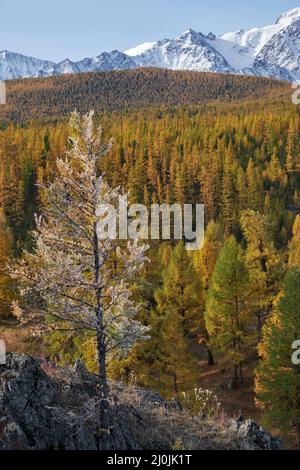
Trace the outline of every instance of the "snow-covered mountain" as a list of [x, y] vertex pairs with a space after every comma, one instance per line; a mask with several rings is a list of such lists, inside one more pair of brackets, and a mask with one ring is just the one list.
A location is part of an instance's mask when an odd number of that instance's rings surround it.
[[233, 72], [233, 69], [226, 59], [214, 46], [209, 36], [205, 36], [201, 33], [198, 33], [190, 29], [175, 39], [159, 41], [143, 51], [139, 54], [132, 57], [138, 65], [143, 67], [152, 66], [176, 70], [191, 70], [200, 71], [198, 70], [212, 71]]
[[105, 52], [94, 58], [86, 58], [78, 62], [73, 62], [68, 58], [59, 63], [34, 58], [6, 51], [0, 52], [0, 79], [7, 79], [55, 75], [93, 71], [103, 71], [133, 69], [139, 67], [157, 67], [175, 70], [187, 70], [242, 74], [264, 76], [293, 81], [300, 80], [300, 7], [288, 11], [280, 16], [274, 25], [231, 32], [218, 37], [211, 33], [205, 35], [190, 29], [174, 39], [167, 39], [144, 43], [124, 52], [117, 51]]
[[13, 78], [21, 78], [25, 77], [38, 76], [44, 74], [45, 71], [52, 68], [55, 64], [50, 61], [37, 59], [32, 57], [25, 56], [21, 54], [10, 52], [5, 50], [0, 52], [0, 79], [5, 80]]
[[175, 39], [159, 41], [155, 43], [146, 43], [124, 52], [131, 56], [139, 66], [154, 66], [180, 70], [184, 69], [200, 71], [210, 71], [224, 73], [228, 72], [242, 74], [265, 76], [289, 80], [300, 80], [300, 7], [287, 12], [280, 16], [274, 25], [258, 28], [254, 28], [248, 31], [242, 30], [225, 34], [217, 38], [212, 32], [205, 36], [190, 29]]
[[[231, 33], [225, 34], [220, 38], [241, 47], [249, 59], [246, 69], [250, 73], [257, 75], [263, 75], [291, 80], [300, 80], [300, 8], [296, 8], [286, 12], [279, 17], [274, 25], [258, 28], [254, 28], [248, 31], [242, 30]], [[243, 73], [244, 67], [241, 67]]]

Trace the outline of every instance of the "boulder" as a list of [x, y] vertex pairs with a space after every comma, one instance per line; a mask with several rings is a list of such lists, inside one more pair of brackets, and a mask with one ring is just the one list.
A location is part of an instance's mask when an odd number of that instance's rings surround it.
[[[28, 356], [13, 354], [8, 354], [6, 364], [0, 368], [0, 449], [64, 449], [69, 450], [82, 449], [86, 450], [107, 449], [137, 449], [141, 448], [129, 429], [128, 424], [129, 415], [134, 414], [135, 419], [138, 418], [135, 411], [128, 407], [117, 406], [109, 407], [101, 423], [100, 415], [97, 411], [95, 399], [88, 401], [86, 395], [82, 394], [81, 390], [86, 384], [87, 377], [82, 369], [76, 380], [64, 396], [64, 388], [52, 378], [46, 375], [40, 366], [39, 361]], [[89, 375], [88, 388], [92, 385], [93, 380]], [[72, 402], [72, 409], [69, 408], [69, 402]], [[72, 389], [74, 397], [70, 395]], [[81, 379], [82, 383], [78, 384]]]
[[231, 423], [231, 428], [236, 434], [236, 438], [239, 448], [243, 450], [278, 450], [282, 449], [282, 441], [274, 437], [266, 431], [258, 424], [254, 421], [250, 419], [246, 420], [244, 417], [240, 417]]

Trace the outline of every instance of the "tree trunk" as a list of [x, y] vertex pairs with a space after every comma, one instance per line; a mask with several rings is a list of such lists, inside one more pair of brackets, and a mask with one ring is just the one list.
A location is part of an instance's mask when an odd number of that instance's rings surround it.
[[295, 426], [296, 432], [298, 443], [299, 446], [300, 444], [300, 423], [297, 423]]
[[174, 392], [176, 398], [178, 394], [178, 392], [177, 376], [176, 372], [174, 372], [173, 376], [173, 380]]
[[99, 394], [102, 401], [107, 403], [108, 393], [109, 393], [107, 381], [106, 370], [106, 345], [105, 328], [103, 320], [102, 295], [101, 291], [100, 282], [100, 272], [99, 249], [99, 243], [98, 239], [96, 223], [94, 225], [93, 242], [94, 240], [94, 271], [95, 291], [96, 303], [97, 305], [95, 313], [96, 313], [97, 335], [97, 351], [98, 355], [99, 375]]
[[97, 351], [98, 355], [99, 373], [99, 392], [100, 398], [106, 400], [108, 397], [108, 392], [109, 392], [108, 388], [106, 372], [106, 356], [105, 335], [103, 329], [99, 324], [99, 328], [97, 332]]
[[240, 362], [239, 367], [240, 381], [243, 385], [244, 382], [243, 369], [242, 362], [241, 364]]
[[215, 364], [215, 363], [214, 359], [213, 354], [209, 346], [207, 346], [207, 351], [208, 361], [208, 365], [210, 366], [214, 366]]
[[207, 352], [208, 361], [208, 365], [210, 366], [214, 366], [215, 364], [215, 363], [212, 351], [209, 345], [210, 343], [210, 339], [209, 334], [206, 328], [205, 329], [205, 336]]
[[262, 323], [262, 314], [259, 310], [257, 313], [257, 328], [258, 338], [258, 342], [262, 341], [261, 340]]

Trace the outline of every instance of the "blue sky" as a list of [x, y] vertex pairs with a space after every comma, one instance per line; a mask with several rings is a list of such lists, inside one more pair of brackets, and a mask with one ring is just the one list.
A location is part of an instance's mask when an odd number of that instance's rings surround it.
[[300, 1], [278, 0], [249, 0], [244, 2], [236, 0], [89, 0], [52, 0], [48, 1], [36, 0], [2, 0], [0, 10], [1, 23], [0, 30], [0, 50], [6, 49], [17, 52], [58, 61], [68, 57], [72, 60], [77, 60], [87, 56], [95, 56], [104, 51], [115, 49], [124, 50], [143, 42], [176, 36], [190, 27], [204, 33], [212, 32], [218, 34], [242, 28], [247, 28], [274, 23], [275, 19], [284, 11], [300, 6]]

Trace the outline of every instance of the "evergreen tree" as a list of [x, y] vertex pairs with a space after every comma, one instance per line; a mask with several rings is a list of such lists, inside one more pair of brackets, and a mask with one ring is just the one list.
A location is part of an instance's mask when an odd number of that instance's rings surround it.
[[[155, 318], [156, 332], [157, 341], [153, 340], [156, 347], [156, 358], [151, 366], [164, 379], [176, 395], [179, 389], [183, 390], [193, 385], [191, 381], [195, 373], [195, 360], [189, 351], [203, 311], [203, 300], [200, 279], [195, 272], [191, 258], [185, 248], [184, 243], [180, 242], [173, 250], [168, 263], [162, 275], [162, 286], [155, 294], [157, 305]], [[149, 347], [151, 340], [147, 345]]]
[[243, 260], [243, 254], [242, 250], [232, 235], [225, 243], [218, 258], [214, 272], [211, 281], [206, 303], [206, 324], [213, 345], [221, 357], [221, 362], [233, 367], [234, 373], [234, 378], [243, 382], [243, 364], [252, 351], [253, 347], [253, 324], [249, 277], [247, 269]]
[[274, 148], [274, 150], [270, 163], [268, 167], [268, 176], [271, 182], [276, 184], [276, 185], [280, 182], [282, 175], [282, 170], [279, 158], [277, 152], [276, 148]]
[[259, 347], [259, 352], [261, 359], [256, 375], [256, 393], [259, 406], [265, 410], [268, 418], [272, 424], [286, 431], [294, 425], [300, 445], [300, 366], [292, 363], [293, 343], [300, 338], [300, 268], [294, 267], [289, 270], [285, 278], [283, 290], [278, 301], [274, 304], [273, 313], [264, 326], [262, 342]]
[[270, 234], [271, 230], [266, 216], [254, 211], [248, 210], [241, 213], [241, 225], [243, 233], [247, 243], [245, 258], [248, 269], [253, 292], [256, 297], [257, 335], [259, 341], [261, 337], [261, 332], [264, 322], [271, 310], [273, 301], [278, 291], [279, 286], [279, 282], [282, 276], [282, 271], [281, 260], [275, 248]]
[[184, 243], [180, 241], [172, 252], [169, 263], [163, 274], [162, 281], [162, 287], [156, 292], [155, 296], [157, 303], [157, 307], [158, 311], [162, 316], [174, 312], [181, 316], [184, 326], [185, 333], [188, 334], [196, 327], [203, 308], [203, 295], [201, 283], [198, 275], [196, 275], [192, 260], [185, 248]]
[[13, 286], [12, 281], [10, 277], [7, 273], [6, 266], [8, 262], [11, 252], [12, 248], [12, 236], [9, 228], [7, 224], [3, 209], [0, 206], [0, 318], [8, 317], [11, 312], [11, 304], [13, 297]]
[[[210, 284], [210, 281], [214, 271], [216, 262], [222, 248], [223, 238], [222, 230], [220, 224], [212, 221], [208, 225], [205, 234], [205, 239], [204, 244], [201, 250], [195, 252], [194, 257], [194, 265], [197, 272], [200, 277], [201, 284], [204, 292], [204, 299], [206, 299]], [[202, 343], [206, 345], [208, 357], [208, 365], [214, 365], [214, 360], [212, 347], [206, 325], [205, 318], [205, 311], [203, 311], [203, 315], [201, 315], [198, 321], [196, 333], [199, 343]]]
[[234, 195], [234, 188], [232, 170], [232, 157], [227, 155], [224, 164], [224, 173], [222, 181], [222, 187], [221, 210], [222, 222], [225, 229], [225, 233], [228, 237], [232, 232], [235, 214]]
[[247, 187], [248, 203], [248, 207], [253, 210], [257, 210], [259, 206], [259, 197], [258, 176], [257, 171], [255, 167], [254, 163], [252, 159], [250, 159], [249, 162], [247, 169]]
[[178, 310], [170, 310], [163, 319], [161, 323], [161, 360], [160, 358], [161, 379], [167, 388], [171, 390], [176, 397], [180, 391], [185, 391], [193, 387], [195, 383], [197, 371], [197, 362], [190, 352], [191, 348], [191, 342], [185, 332], [186, 328], [183, 318]]
[[294, 223], [293, 230], [293, 236], [291, 241], [289, 245], [289, 267], [298, 267], [300, 270], [300, 215], [297, 215], [297, 216]]

